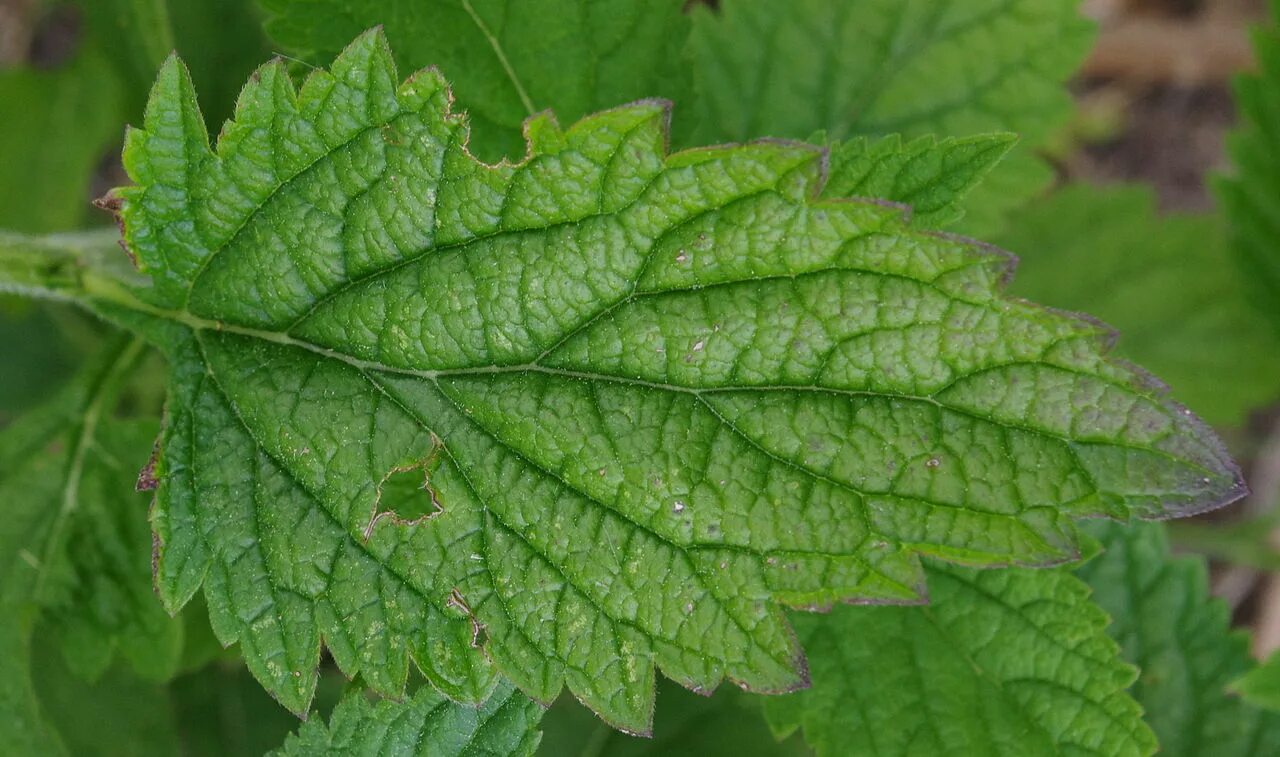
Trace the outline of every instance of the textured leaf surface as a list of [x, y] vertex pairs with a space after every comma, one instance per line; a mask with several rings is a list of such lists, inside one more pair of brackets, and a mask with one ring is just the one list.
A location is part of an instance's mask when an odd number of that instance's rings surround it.
[[1145, 755], [1155, 752], [1155, 739], [1142, 721], [1140, 707], [1125, 691], [1136, 671], [1120, 661], [1116, 644], [1105, 634], [1106, 616], [1088, 601], [1088, 587], [1064, 570], [1020, 570], [984, 571], [942, 566], [930, 568], [931, 603], [928, 607], [838, 608], [830, 614], [792, 618], [809, 655], [813, 687], [808, 691], [764, 701], [769, 720], [781, 734], [803, 728], [805, 738], [822, 755], [907, 755], [928, 754], [983, 755]]
[[665, 681], [658, 686], [652, 738], [638, 738], [610, 728], [570, 696], [561, 696], [542, 720], [543, 737], [538, 754], [548, 757], [801, 757], [814, 754], [798, 735], [780, 742], [773, 735], [765, 720], [760, 698], [745, 693], [734, 687], [723, 686], [710, 696], [696, 694]]
[[778, 605], [920, 601], [924, 582], [920, 553], [973, 564], [1046, 564], [1075, 555], [1073, 517], [1170, 517], [1238, 498], [1243, 484], [1211, 433], [1130, 368], [1108, 362], [1098, 327], [998, 295], [1009, 261], [971, 242], [913, 231], [892, 207], [819, 199], [823, 153], [805, 145], [769, 142], [664, 155], [666, 110], [643, 103], [591, 116], [564, 132], [545, 118], [530, 122], [531, 156], [519, 165], [483, 166], [465, 152], [465, 129], [438, 74], [427, 70], [400, 86], [384, 39], [368, 33], [295, 95], [280, 63], [260, 69], [213, 153], [181, 64], [167, 64], [155, 88], [144, 130], [130, 133], [125, 162], [138, 185], [121, 190], [127, 241], [155, 285], [138, 296], [95, 283], [99, 307], [160, 342], [172, 363], [171, 399], [158, 475], [159, 593], [176, 608], [203, 585], [215, 631], [224, 642], [240, 641], [252, 671], [291, 710], [306, 710], [323, 637], [341, 669], [394, 696], [404, 687], [408, 652], [438, 688], [456, 698], [483, 699], [499, 670], [540, 702], [568, 687], [611, 722], [637, 732], [649, 728], [655, 665], [687, 687], [710, 690], [725, 676], [753, 690], [779, 693], [805, 685], [801, 653]]
[[505, 155], [517, 160], [525, 148], [520, 127], [530, 114], [551, 108], [564, 123], [616, 104], [647, 97], [683, 95], [688, 74], [680, 56], [688, 33], [688, 20], [681, 12], [682, 0], [526, 0], [516, 3], [499, 0], [426, 0], [410, 3], [375, 0], [259, 0], [268, 13], [267, 30], [279, 43], [319, 64], [326, 64], [355, 36], [376, 24], [384, 28], [403, 71], [437, 65], [454, 85], [460, 108], [468, 112], [474, 129], [471, 149], [488, 160]]
[[962, 200], [1008, 152], [1017, 140], [1013, 134], [991, 134], [959, 139], [923, 137], [905, 143], [896, 135], [876, 140], [860, 137], [831, 145], [829, 177], [822, 196], [831, 198], [854, 197], [879, 198], [911, 206], [913, 222], [922, 227], [935, 228], [946, 226], [963, 216]]
[[275, 754], [282, 756], [312, 757], [322, 755], [397, 757], [413, 755], [436, 757], [474, 756], [511, 757], [532, 755], [538, 744], [540, 732], [536, 729], [544, 709], [507, 684], [502, 684], [480, 708], [451, 702], [428, 687], [423, 687], [411, 697], [400, 703], [384, 700], [374, 704], [360, 692], [349, 694], [337, 707], [327, 726], [315, 720], [309, 722]]
[[1254, 31], [1254, 48], [1259, 71], [1239, 77], [1234, 84], [1240, 124], [1229, 137], [1228, 149], [1235, 167], [1235, 175], [1218, 183], [1219, 193], [1232, 226], [1234, 245], [1251, 283], [1255, 286], [1256, 300], [1280, 329], [1280, 173], [1280, 29], [1274, 23], [1280, 15], [1280, 3], [1272, 1], [1272, 25]]
[[1214, 423], [1239, 424], [1246, 412], [1280, 396], [1280, 342], [1247, 302], [1247, 292], [1216, 218], [1205, 216], [1156, 216], [1154, 194], [1143, 187], [1105, 188], [1075, 186], [1034, 203], [1019, 214], [1018, 224], [998, 242], [1022, 255], [1014, 292], [1046, 304], [1089, 312], [1120, 330], [1118, 351], [1150, 369], [1172, 386], [1174, 396]]
[[[46, 720], [33, 678], [54, 683], [59, 666], [32, 664], [31, 629], [43, 612], [50, 621], [45, 630], [63, 638], [63, 654], [79, 674], [101, 675], [116, 646], [138, 667], [158, 678], [173, 672], [180, 650], [180, 627], [166, 617], [154, 599], [148, 573], [150, 541], [146, 526], [146, 501], [132, 492], [137, 470], [129, 463], [140, 452], [144, 457], [156, 432], [154, 424], [109, 420], [110, 402], [122, 371], [136, 356], [139, 344], [132, 348], [111, 350], [107, 358], [91, 364], [78, 379], [43, 408], [24, 417], [0, 434], [0, 498], [4, 511], [0, 542], [5, 578], [0, 589], [0, 663], [0, 751], [13, 754], [52, 754], [61, 752], [62, 740]], [[56, 691], [67, 691], [75, 687], [59, 683]]]
[[1077, 572], [1092, 587], [1094, 600], [1113, 618], [1108, 630], [1122, 646], [1124, 658], [1141, 668], [1141, 675], [1132, 689], [1159, 741], [1162, 755], [1174, 757], [1257, 755], [1274, 755], [1280, 747], [1280, 715], [1262, 712], [1225, 693], [1227, 685], [1252, 666], [1245, 633], [1230, 630], [1229, 610], [1223, 602], [1209, 597], [1207, 572], [1203, 560], [1171, 557], [1164, 528], [1157, 524], [1138, 524], [1128, 527], [1096, 523], [1090, 530], [1101, 539], [1105, 550]]
[[743, 140], [763, 136], [802, 138], [822, 128], [834, 139], [897, 134], [912, 138], [931, 134], [965, 136], [999, 129], [1019, 133], [1023, 143], [973, 194], [968, 228], [989, 229], [1000, 212], [1022, 201], [1048, 183], [1051, 171], [1032, 153], [1070, 115], [1070, 99], [1063, 86], [1089, 49], [1093, 34], [1074, 0], [977, 0], [943, 3], [932, 0], [792, 0], [723, 0], [717, 13], [701, 5], [692, 10], [694, 28], [690, 44], [696, 81], [701, 141]]

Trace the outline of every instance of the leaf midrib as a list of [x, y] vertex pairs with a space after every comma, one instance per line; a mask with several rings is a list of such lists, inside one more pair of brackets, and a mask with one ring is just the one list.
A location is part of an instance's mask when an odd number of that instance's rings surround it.
[[[1107, 439], [1089, 440], [1075, 439], [1038, 427], [1010, 423], [947, 403], [934, 396], [960, 380], [1002, 368], [1023, 365], [1048, 365], [1037, 361], [1012, 361], [989, 366], [969, 374], [959, 376], [950, 384], [929, 395], [921, 395], [881, 390], [859, 390], [811, 385], [743, 385], [708, 387], [693, 387], [610, 374], [555, 368], [537, 363], [546, 356], [541, 354], [534, 362], [433, 370], [411, 369], [366, 359], [293, 337], [284, 332], [240, 326], [202, 317], [185, 310], [170, 310], [146, 303], [120, 283], [108, 278], [85, 274], [85, 294], [90, 301], [114, 305], [166, 321], [179, 323], [195, 331], [226, 332], [284, 346], [298, 348], [345, 363], [362, 371], [375, 371], [415, 377], [432, 381], [453, 377], [465, 378], [496, 374], [540, 373], [582, 380], [622, 384], [669, 392], [702, 395], [735, 392], [807, 392], [847, 397], [868, 397], [924, 403], [984, 423], [1025, 432], [1063, 444], [1072, 455], [1078, 468], [1085, 470], [1078, 458], [1079, 447], [1102, 446], [1154, 455], [1214, 477], [1220, 476], [1219, 472], [1159, 449]], [[1083, 376], [1126, 392], [1132, 392], [1132, 388], [1106, 378], [1054, 365], [1056, 369]]]

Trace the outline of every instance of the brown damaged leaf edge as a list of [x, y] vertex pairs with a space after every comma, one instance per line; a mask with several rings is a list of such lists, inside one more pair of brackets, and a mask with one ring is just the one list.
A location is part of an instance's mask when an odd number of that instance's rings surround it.
[[[1238, 466], [1228, 458], [1222, 444], [1203, 422], [1168, 397], [1167, 387], [1145, 371], [1108, 355], [1108, 361], [1124, 368], [1138, 384], [1150, 390], [1163, 404], [1181, 414], [1203, 438], [1210, 441], [1232, 479], [1232, 484], [1179, 510], [1163, 513], [1164, 517], [1177, 517], [1195, 514], [1226, 505], [1246, 495], [1248, 490]], [[1075, 320], [1092, 332], [1101, 352], [1108, 353], [1116, 338], [1114, 330], [1087, 316], [1059, 311], [1005, 295], [1004, 290], [1016, 267], [1016, 257], [990, 245], [954, 235], [938, 233], [937, 236], [962, 243], [978, 255], [1000, 260], [1004, 270], [999, 286], [999, 294], [1007, 301], [1023, 303]], [[787, 140], [765, 139], [756, 142], [783, 144], [812, 151], [819, 156], [818, 178], [809, 189], [811, 202], [817, 202], [827, 178], [828, 153], [826, 149]], [[395, 522], [416, 527], [430, 527], [429, 521], [438, 511], [409, 521], [397, 518], [393, 512], [379, 511], [376, 498], [365, 533], [367, 539], [380, 519], [386, 517]], [[480, 646], [486, 643], [484, 627], [474, 616], [460, 592], [455, 588], [448, 599], [455, 608], [471, 617], [474, 631], [473, 642]], [[428, 479], [428, 469], [438, 454], [449, 452], [444, 443], [437, 439], [436, 444], [421, 462], [406, 469], [423, 468], [425, 487], [439, 511], [443, 510]], [[535, 125], [541, 120], [550, 118], [549, 114], [538, 114], [525, 120], [526, 156], [517, 163], [502, 162], [496, 165], [524, 165], [534, 156]], [[808, 664], [798, 644], [793, 644], [797, 652], [792, 664], [798, 676], [795, 685], [779, 693], [809, 687]], [[109, 317], [113, 308], [122, 306], [153, 315], [164, 315], [159, 309], [141, 301], [125, 302], [118, 299], [104, 299], [100, 303], [105, 306]], [[663, 158], [669, 158], [669, 123], [672, 107], [670, 102], [659, 100], [643, 100], [637, 102], [661, 105], [664, 113], [663, 135], [667, 141], [663, 149]], [[843, 202], [895, 206], [905, 218], [909, 218], [911, 208], [873, 199], [846, 198], [821, 202]], [[100, 206], [118, 214], [121, 208], [121, 198], [114, 191], [100, 202]], [[918, 600], [891, 604], [920, 604], [928, 601], [922, 568], [919, 573]], [[291, 345], [329, 356], [330, 350], [291, 339]], [[233, 324], [218, 322], [212, 326], [235, 334], [253, 331]], [[140, 474], [139, 485], [147, 484], [149, 489], [158, 482], [149, 473], [155, 460]], [[885, 604], [854, 597], [842, 600], [850, 604]], [[814, 611], [828, 610], [831, 605], [805, 605], [797, 608]], [[729, 145], [696, 148], [691, 152], [723, 149]], [[692, 687], [698, 693], [710, 695], [715, 689]], [[775, 599], [772, 611], [781, 613], [782, 602]], [[649, 690], [650, 725], [654, 692]], [[162, 546], [157, 535], [155, 544], [157, 557]], [[796, 637], [788, 625], [793, 643]], [[649, 735], [646, 728], [637, 735]], [[126, 247], [132, 258], [136, 258], [134, 252]]]
[[121, 237], [117, 243], [128, 257], [135, 270], [140, 270], [138, 260], [134, 251], [130, 248], [125, 239], [125, 225], [122, 212], [124, 201], [114, 190], [109, 190], [106, 194], [91, 201], [92, 206], [110, 214], [113, 222], [119, 230]]

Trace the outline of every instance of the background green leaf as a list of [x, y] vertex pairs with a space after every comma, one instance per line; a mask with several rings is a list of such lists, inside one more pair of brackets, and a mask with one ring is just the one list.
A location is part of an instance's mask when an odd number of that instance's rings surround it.
[[[57, 718], [65, 714], [58, 701], [75, 701], [78, 686], [64, 682], [58, 665], [36, 664], [32, 650], [32, 629], [43, 614], [52, 623], [40, 637], [48, 645], [49, 630], [59, 639], [64, 658], [79, 675], [97, 678], [108, 668], [113, 649], [118, 644], [138, 669], [158, 679], [176, 671], [181, 642], [181, 625], [169, 619], [151, 598], [148, 571], [150, 549], [145, 518], [146, 501], [132, 490], [138, 469], [129, 462], [145, 454], [157, 431], [154, 423], [111, 419], [122, 380], [141, 352], [141, 343], [116, 340], [52, 401], [0, 433], [0, 501], [6, 504], [0, 538], [0, 554], [6, 578], [0, 591], [0, 613], [10, 620], [0, 627], [0, 751], [17, 754], [54, 754], [75, 747], [76, 734], [60, 734]], [[47, 704], [39, 686], [48, 686], [56, 701]], [[128, 675], [105, 684], [134, 686]]]
[[1093, 588], [1093, 598], [1113, 619], [1107, 631], [1120, 643], [1125, 659], [1140, 667], [1141, 673], [1132, 693], [1146, 711], [1146, 719], [1158, 737], [1162, 754], [1174, 757], [1271, 755], [1280, 741], [1280, 714], [1265, 713], [1226, 694], [1227, 685], [1251, 667], [1246, 632], [1231, 630], [1227, 606], [1220, 600], [1210, 598], [1206, 570], [1202, 559], [1171, 557], [1164, 528], [1158, 524], [1122, 525], [1093, 523], [1089, 530], [1100, 539], [1105, 550], [1076, 572]]
[[1280, 398], [1280, 341], [1250, 305], [1241, 273], [1232, 260], [1220, 219], [1207, 215], [1156, 215], [1153, 192], [1143, 187], [1098, 187], [1075, 185], [1035, 202], [1019, 213], [1018, 223], [995, 241], [1022, 257], [1011, 291], [1039, 302], [1095, 315], [1119, 330], [1117, 352], [1143, 365], [1172, 387], [1173, 396], [1215, 424], [1241, 424], [1247, 411]]
[[1003, 214], [1049, 184], [1052, 172], [1033, 154], [1070, 115], [1072, 103], [1062, 84], [1080, 65], [1093, 40], [1092, 25], [1083, 19], [1076, 0], [976, 0], [950, 3], [931, 0], [788, 0], [723, 0], [716, 12], [704, 6], [694, 7], [691, 43], [699, 142], [753, 139], [760, 136], [803, 138], [821, 128], [833, 139], [899, 134], [908, 139], [927, 135], [966, 136], [998, 130], [1018, 133], [1022, 142], [970, 197], [965, 229], [982, 235], [999, 227]]
[[1105, 634], [1106, 616], [1089, 602], [1086, 586], [1064, 570], [1025, 570], [977, 571], [947, 566], [930, 567], [930, 604], [926, 607], [838, 607], [829, 615], [792, 617], [810, 658], [813, 689], [764, 701], [769, 720], [781, 735], [800, 729], [820, 755], [914, 755], [927, 753], [978, 755], [1147, 755], [1155, 752], [1155, 737], [1141, 721], [1141, 708], [1124, 692], [1137, 673], [1119, 660], [1118, 648]]
[[923, 227], [943, 227], [960, 218], [964, 212], [962, 204], [969, 192], [978, 185], [1017, 142], [1013, 134], [990, 134], [964, 138], [950, 138], [939, 140], [931, 136], [918, 138], [904, 144], [897, 135], [876, 140], [860, 137], [831, 144], [828, 180], [822, 194], [830, 198], [875, 198], [909, 205], [913, 223]]
[[1251, 705], [1280, 713], [1280, 652], [1275, 652], [1264, 663], [1251, 670], [1231, 684], [1230, 689], [1239, 694]]

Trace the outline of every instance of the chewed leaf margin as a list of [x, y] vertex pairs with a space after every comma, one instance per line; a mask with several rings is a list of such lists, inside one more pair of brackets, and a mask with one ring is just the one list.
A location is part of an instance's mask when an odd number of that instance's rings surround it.
[[[225, 338], [254, 337], [261, 339], [266, 332], [202, 319], [186, 311], [165, 310], [181, 304], [184, 284], [190, 292], [189, 278], [198, 271], [205, 260], [187, 260], [175, 268], [158, 252], [160, 241], [179, 244], [193, 222], [175, 224], [173, 229], [150, 226], [147, 209], [141, 205], [145, 193], [159, 187], [164, 193], [179, 193], [181, 189], [162, 185], [154, 181], [164, 168], [149, 165], [145, 147], [148, 133], [135, 130], [130, 133], [126, 161], [134, 178], [141, 185], [117, 191], [124, 201], [122, 211], [126, 228], [126, 239], [145, 269], [156, 275], [156, 286], [151, 290], [137, 292], [143, 300], [126, 315], [112, 303], [103, 303], [100, 308], [136, 329], [146, 332], [168, 350], [171, 356], [182, 351], [186, 337], [172, 335], [187, 328], [223, 332]], [[1244, 485], [1239, 471], [1222, 452], [1221, 446], [1203, 424], [1162, 396], [1155, 381], [1141, 370], [1110, 362], [1116, 373], [1107, 373], [1119, 383], [1127, 381], [1130, 388], [1141, 390], [1143, 400], [1161, 405], [1162, 412], [1175, 414], [1180, 430], [1194, 436], [1197, 444], [1206, 443], [1211, 449], [1196, 449], [1222, 473], [1215, 487], [1206, 477], [1205, 488], [1195, 490], [1173, 504], [1161, 500], [1143, 508], [1133, 508], [1141, 517], [1152, 518], [1191, 514], [1232, 501], [1244, 493]], [[926, 235], [958, 242], [962, 247], [966, 269], [974, 268], [976, 281], [965, 279], [975, 290], [981, 287], [999, 292], [1012, 273], [1015, 258], [988, 245], [948, 235]], [[177, 117], [187, 123], [194, 133], [204, 134], [205, 150], [208, 145], [191, 86], [179, 61], [172, 59], [162, 71], [156, 95], [148, 109], [149, 121], [155, 110], [173, 106], [175, 96], [178, 110]], [[752, 144], [782, 144], [811, 155], [813, 160], [804, 163], [804, 167], [815, 166], [814, 176], [801, 175], [802, 188], [809, 203], [816, 203], [825, 181], [827, 153], [820, 148], [797, 143], [764, 141]], [[205, 573], [194, 570], [181, 576], [157, 577], [161, 595], [172, 610], [181, 607], [205, 581]], [[768, 620], [779, 624], [779, 634], [791, 634], [782, 617], [780, 606], [785, 605], [812, 609], [829, 605], [836, 590], [826, 589], [822, 600], [785, 595], [788, 590], [776, 589], [769, 605], [760, 611]], [[538, 155], [541, 147], [551, 147], [566, 136], [549, 116], [535, 116], [525, 124], [527, 146], [525, 162]], [[1064, 326], [1073, 345], [1090, 340], [1096, 343], [1099, 352], [1104, 352], [1113, 337], [1108, 329], [1083, 317], [1059, 313], [1059, 318], [1070, 319]], [[670, 106], [662, 103], [662, 133], [664, 138], [661, 152], [657, 156], [668, 167], [675, 161], [690, 162], [699, 155], [730, 151], [730, 147], [699, 148], [698, 150], [668, 154], [666, 140]], [[403, 680], [407, 643], [390, 644], [398, 658], [385, 663], [389, 671], [375, 687], [382, 691], [394, 688], [396, 679]], [[1075, 552], [1075, 535], [1069, 522], [1061, 524], [1062, 533], [1053, 533], [1063, 542], [1052, 544], [1060, 550], [1055, 560], [1029, 560], [1026, 564], [1051, 564], [1070, 559]], [[780, 691], [807, 685], [803, 656], [792, 634], [789, 648], [795, 651], [790, 660], [792, 671], [786, 685], [775, 688]], [[919, 564], [919, 555], [928, 549], [903, 540], [901, 548], [915, 560], [917, 585], [908, 587], [913, 594], [902, 601], [924, 601], [923, 570]], [[286, 76], [282, 78], [280, 64], [267, 64], [276, 68], [262, 68], [257, 76], [261, 79], [274, 75], [273, 86], [284, 88], [282, 96], [297, 108], [300, 97]], [[304, 709], [310, 697], [304, 677], [296, 686], [287, 703], [292, 709]], [[158, 515], [156, 523], [162, 562], [164, 561], [164, 534], [166, 528], [191, 528], [193, 523], [174, 520], [163, 521]], [[302, 348], [325, 356], [326, 350], [314, 344], [306, 345], [279, 331], [273, 345]], [[632, 718], [625, 720], [619, 717], [613, 721], [633, 730], [644, 730], [642, 707], [638, 706], [626, 712]], [[655, 664], [670, 675], [671, 670], [649, 659], [648, 671], [640, 671], [642, 680], [635, 687], [646, 685], [651, 717], [653, 668]], [[227, 135], [235, 133], [236, 124], [229, 122], [216, 144], [216, 158], [231, 155]], [[1110, 506], [1100, 502], [1098, 515], [1126, 517], [1132, 514], [1123, 501]], [[352, 44], [370, 46], [371, 33], [375, 46], [385, 53], [385, 41], [375, 30]], [[885, 204], [877, 201], [848, 198], [822, 202], [836, 208], [841, 203]], [[188, 375], [176, 377], [174, 397], [184, 398], [184, 382], [193, 378]], [[956, 562], [966, 562], [966, 556], [958, 549], [942, 556]], [[465, 127], [465, 118], [446, 109], [444, 116]], [[233, 638], [236, 628], [225, 624], [219, 635]], [[405, 86], [395, 76], [392, 86], [397, 98]], [[167, 487], [163, 479], [165, 460], [161, 456], [161, 497]], [[452, 695], [473, 698], [477, 691], [448, 692]], [[992, 562], [971, 555], [967, 560], [988, 566]], [[836, 599], [855, 602], [865, 600], [846, 594]], [[654, 109], [656, 101], [645, 101], [639, 107]], [[490, 677], [479, 689], [491, 689], [494, 682]], [[184, 370], [191, 371], [191, 366], [200, 365], [200, 359], [193, 359]], [[307, 649], [306, 657], [318, 656], [318, 649]], [[179, 235], [171, 239], [160, 240], [164, 234]], [[189, 160], [179, 168], [191, 171]], [[1011, 298], [1002, 301], [1011, 305], [1020, 302]], [[317, 636], [315, 646], [328, 642]], [[722, 672], [716, 682], [731, 676]], [[194, 542], [201, 542], [204, 535], [195, 535]], [[419, 616], [417, 631], [425, 624]], [[994, 415], [986, 420], [1000, 424]], [[208, 551], [208, 545], [196, 544], [199, 548]], [[195, 392], [188, 392], [186, 399], [194, 398]], [[265, 674], [255, 670], [261, 681]], [[603, 114], [624, 112], [617, 109]], [[295, 668], [294, 676], [303, 678]], [[388, 635], [402, 632], [397, 628]], [[298, 168], [299, 173], [308, 166]], [[598, 702], [591, 705], [599, 709]]]

